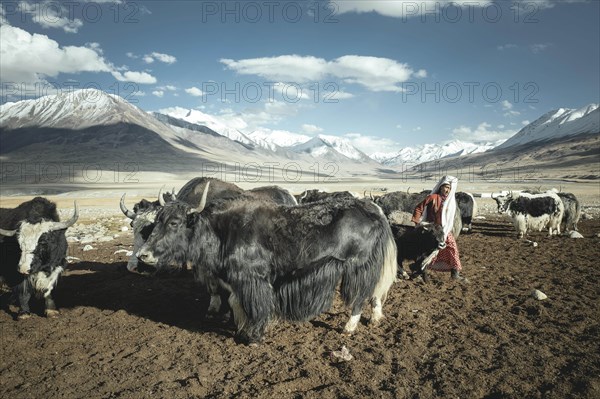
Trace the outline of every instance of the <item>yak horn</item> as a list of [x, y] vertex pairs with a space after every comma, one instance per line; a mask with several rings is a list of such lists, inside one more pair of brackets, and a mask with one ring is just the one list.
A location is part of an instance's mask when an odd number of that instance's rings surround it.
[[64, 222], [56, 222], [51, 225], [50, 230], [53, 231], [66, 229], [72, 226], [78, 220], [79, 214], [77, 203], [78, 202], [74, 201], [74, 211], [73, 215], [68, 221]]
[[15, 235], [17, 231], [18, 230], [8, 230], [0, 229], [0, 235], [10, 237]]
[[192, 209], [189, 213], [197, 212], [198, 213], [202, 212], [206, 205], [207, 196], [210, 183], [210, 180], [206, 185], [203, 192], [199, 205], [194, 209]]
[[134, 219], [135, 219], [137, 215], [133, 212], [128, 210], [126, 206], [125, 205], [124, 199], [126, 194], [123, 194], [120, 201], [120, 208], [123, 213], [129, 218], [133, 220]]
[[164, 185], [160, 188], [159, 192], [158, 197], [159, 204], [164, 207], [165, 205], [165, 201], [162, 192], [163, 187], [164, 189]]

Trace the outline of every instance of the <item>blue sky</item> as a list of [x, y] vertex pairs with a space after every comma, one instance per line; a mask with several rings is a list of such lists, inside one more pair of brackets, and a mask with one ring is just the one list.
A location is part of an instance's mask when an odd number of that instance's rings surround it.
[[367, 153], [396, 151], [404, 147], [450, 140], [487, 141], [507, 138], [544, 113], [560, 107], [577, 108], [600, 101], [600, 1], [563, 0], [503, 1], [486, 0], [364, 1], [103, 1], [2, 1], [0, 48], [0, 78], [2, 85], [2, 102], [24, 99], [76, 87], [94, 87], [121, 95], [147, 111], [177, 107], [194, 108], [218, 117], [247, 133], [256, 130], [282, 130], [310, 135], [323, 134], [346, 137]]

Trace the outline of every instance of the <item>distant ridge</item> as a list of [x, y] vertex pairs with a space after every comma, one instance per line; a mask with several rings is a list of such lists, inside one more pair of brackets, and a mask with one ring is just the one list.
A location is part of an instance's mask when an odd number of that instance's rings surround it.
[[600, 132], [600, 110], [598, 104], [591, 104], [579, 109], [570, 109], [562, 108], [548, 112], [533, 122], [521, 129], [519, 132], [497, 147], [499, 149], [506, 148], [533, 142], [546, 141], [568, 136], [575, 136], [581, 134], [592, 134]]

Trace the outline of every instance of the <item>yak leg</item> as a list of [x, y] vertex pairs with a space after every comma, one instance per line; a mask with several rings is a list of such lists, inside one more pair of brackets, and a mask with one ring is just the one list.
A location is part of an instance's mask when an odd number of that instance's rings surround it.
[[18, 303], [19, 309], [17, 317], [20, 320], [28, 319], [31, 315], [29, 306], [29, 302], [31, 298], [31, 291], [28, 280], [24, 280], [14, 288]]
[[344, 332], [348, 334], [349, 334], [353, 333], [356, 329], [360, 320], [361, 316], [360, 310], [356, 315], [354, 311], [353, 311], [351, 316], [344, 328]]
[[206, 281], [207, 290], [210, 296], [209, 306], [207, 310], [207, 316], [213, 316], [219, 313], [222, 305], [221, 297], [220, 296], [218, 290], [217, 282], [213, 280]]
[[258, 343], [263, 340], [264, 333], [273, 316], [275, 309], [275, 301], [273, 288], [269, 282], [259, 277], [247, 277], [231, 282], [229, 302], [233, 310], [235, 323], [237, 327], [238, 333], [241, 338], [251, 344]]
[[381, 299], [381, 298], [374, 297], [371, 302], [372, 310], [372, 315], [370, 320], [370, 324], [373, 325], [377, 325], [382, 320], [384, 316], [382, 310], [382, 303], [385, 299], [386, 298]]
[[51, 294], [52, 290], [50, 290], [44, 294], [45, 306], [45, 315], [50, 318], [53, 318], [58, 317], [59, 313], [54, 302]]

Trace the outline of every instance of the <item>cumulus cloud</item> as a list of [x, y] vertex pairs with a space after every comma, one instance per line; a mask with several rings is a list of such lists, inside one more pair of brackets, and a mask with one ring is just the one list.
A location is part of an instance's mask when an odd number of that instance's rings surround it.
[[4, 8], [0, 3], [0, 25], [2, 25], [9, 24], [8, 19], [7, 21]]
[[303, 132], [308, 133], [306, 134], [312, 135], [317, 134], [323, 132], [323, 130], [322, 128], [312, 124], [303, 124], [301, 127]]
[[[385, 16], [405, 19], [419, 17], [424, 20], [426, 18], [435, 18], [435, 16], [443, 12], [453, 16], [456, 15], [456, 11], [450, 11], [449, 7], [459, 7], [467, 9], [487, 7], [495, 1], [491, 0], [429, 0], [407, 1], [401, 0], [397, 1], [383, 0], [346, 0], [342, 1], [334, 0], [330, 0], [331, 6], [336, 10], [336, 14], [351, 13], [366, 13], [373, 12]], [[551, 8], [557, 4], [570, 3], [583, 3], [597, 0], [529, 0], [521, 2], [516, 2], [513, 4], [530, 12], [532, 5], [537, 10], [541, 10]]]
[[98, 52], [91, 48], [86, 47], [68, 46], [61, 48], [57, 42], [41, 34], [31, 34], [22, 29], [3, 24], [0, 28], [0, 63], [3, 81], [22, 82], [35, 82], [44, 77], [55, 77], [60, 73], [95, 72], [111, 72], [111, 67]]
[[350, 84], [359, 84], [372, 91], [387, 91], [398, 92], [402, 91], [400, 84], [412, 78], [422, 78], [427, 76], [427, 71], [422, 69], [415, 71], [407, 64], [386, 58], [354, 55], [343, 56], [330, 61], [312, 56], [288, 55], [281, 56], [237, 60], [225, 59], [220, 60], [227, 68], [243, 75], [256, 75], [268, 80], [283, 82], [289, 82], [304, 83], [312, 81], [323, 81], [327, 79], [339, 79]]
[[162, 98], [164, 95], [164, 91], [160, 90], [154, 90], [156, 91], [152, 91], [152, 94], [157, 97]]
[[332, 93], [327, 93], [323, 95], [325, 101], [335, 101], [353, 98], [356, 95], [345, 91], [337, 90]]
[[50, 1], [34, 2], [22, 1], [18, 3], [17, 11], [23, 16], [28, 15], [32, 16], [32, 21], [37, 24], [46, 29], [51, 28], [57, 28], [69, 33], [77, 33], [79, 29], [83, 26], [83, 21], [77, 18], [73, 18], [72, 13], [57, 1]]
[[221, 109], [219, 117], [241, 130], [247, 129], [254, 130], [271, 125], [276, 125], [282, 121], [298, 114], [299, 111], [306, 107], [298, 103], [292, 103], [276, 100], [259, 104], [254, 107], [248, 107], [240, 111], [234, 111], [230, 109]]
[[145, 84], [156, 83], [156, 78], [145, 72], [127, 71], [123, 72], [105, 59], [102, 55], [102, 51], [97, 43], [91, 43], [86, 46], [60, 46], [59, 43], [42, 34], [32, 34], [22, 29], [8, 25], [1, 25], [0, 30], [0, 68], [2, 72], [1, 78], [3, 82], [10, 82], [22, 84], [31, 84], [44, 81], [47, 77], [55, 77], [62, 73], [101, 72], [111, 73], [117, 80]]
[[157, 82], [155, 77], [145, 72], [125, 71], [127, 72], [123, 73], [117, 71], [113, 71], [112, 74], [118, 81], [139, 83], [140, 84], [153, 84]]
[[384, 16], [407, 19], [408, 18], [429, 15], [433, 15], [440, 12], [448, 7], [484, 7], [491, 4], [493, 0], [480, 0], [476, 1], [468, 0], [431, 0], [409, 1], [371, 0], [370, 1], [356, 0], [334, 1], [331, 2], [339, 14], [348, 13], [363, 13], [374, 12]]
[[150, 53], [152, 54], [147, 54], [142, 57], [143, 61], [149, 64], [154, 62], [155, 61], [164, 62], [162, 63], [172, 64], [176, 62], [177, 61], [176, 57], [167, 54], [155, 52]]
[[512, 117], [520, 115], [520, 112], [513, 110], [514, 105], [507, 100], [503, 100], [501, 104], [503, 111], [507, 111], [503, 115], [507, 117]]
[[503, 139], [507, 139], [518, 132], [515, 130], [493, 130], [491, 123], [483, 122], [475, 128], [472, 128], [467, 126], [463, 126], [453, 129], [453, 137], [460, 140], [470, 142], [478, 142], [497, 141]]
[[198, 97], [203, 95], [204, 93], [199, 88], [195, 87], [192, 87], [185, 89], [185, 92], [193, 96], [194, 96]]
[[497, 46], [497, 49], [501, 51], [507, 50], [510, 49], [518, 48], [519, 47], [515, 44], [509, 43], [510, 44], [505, 44]]
[[349, 133], [344, 135], [355, 147], [360, 149], [363, 153], [370, 154], [381, 153], [383, 151], [387, 153], [398, 153], [403, 147], [402, 145], [390, 139], [386, 138], [372, 136], [359, 133]]
[[541, 43], [539, 44], [534, 44], [530, 46], [531, 51], [535, 54], [538, 54], [550, 47], [553, 45], [550, 43]]
[[242, 75], [255, 75], [260, 76], [266, 79], [275, 81], [302, 82], [321, 80], [326, 75], [327, 61], [323, 59], [310, 56], [288, 55], [283, 56], [236, 60], [230, 59], [221, 59], [220, 62], [224, 64], [228, 69], [233, 70]]

